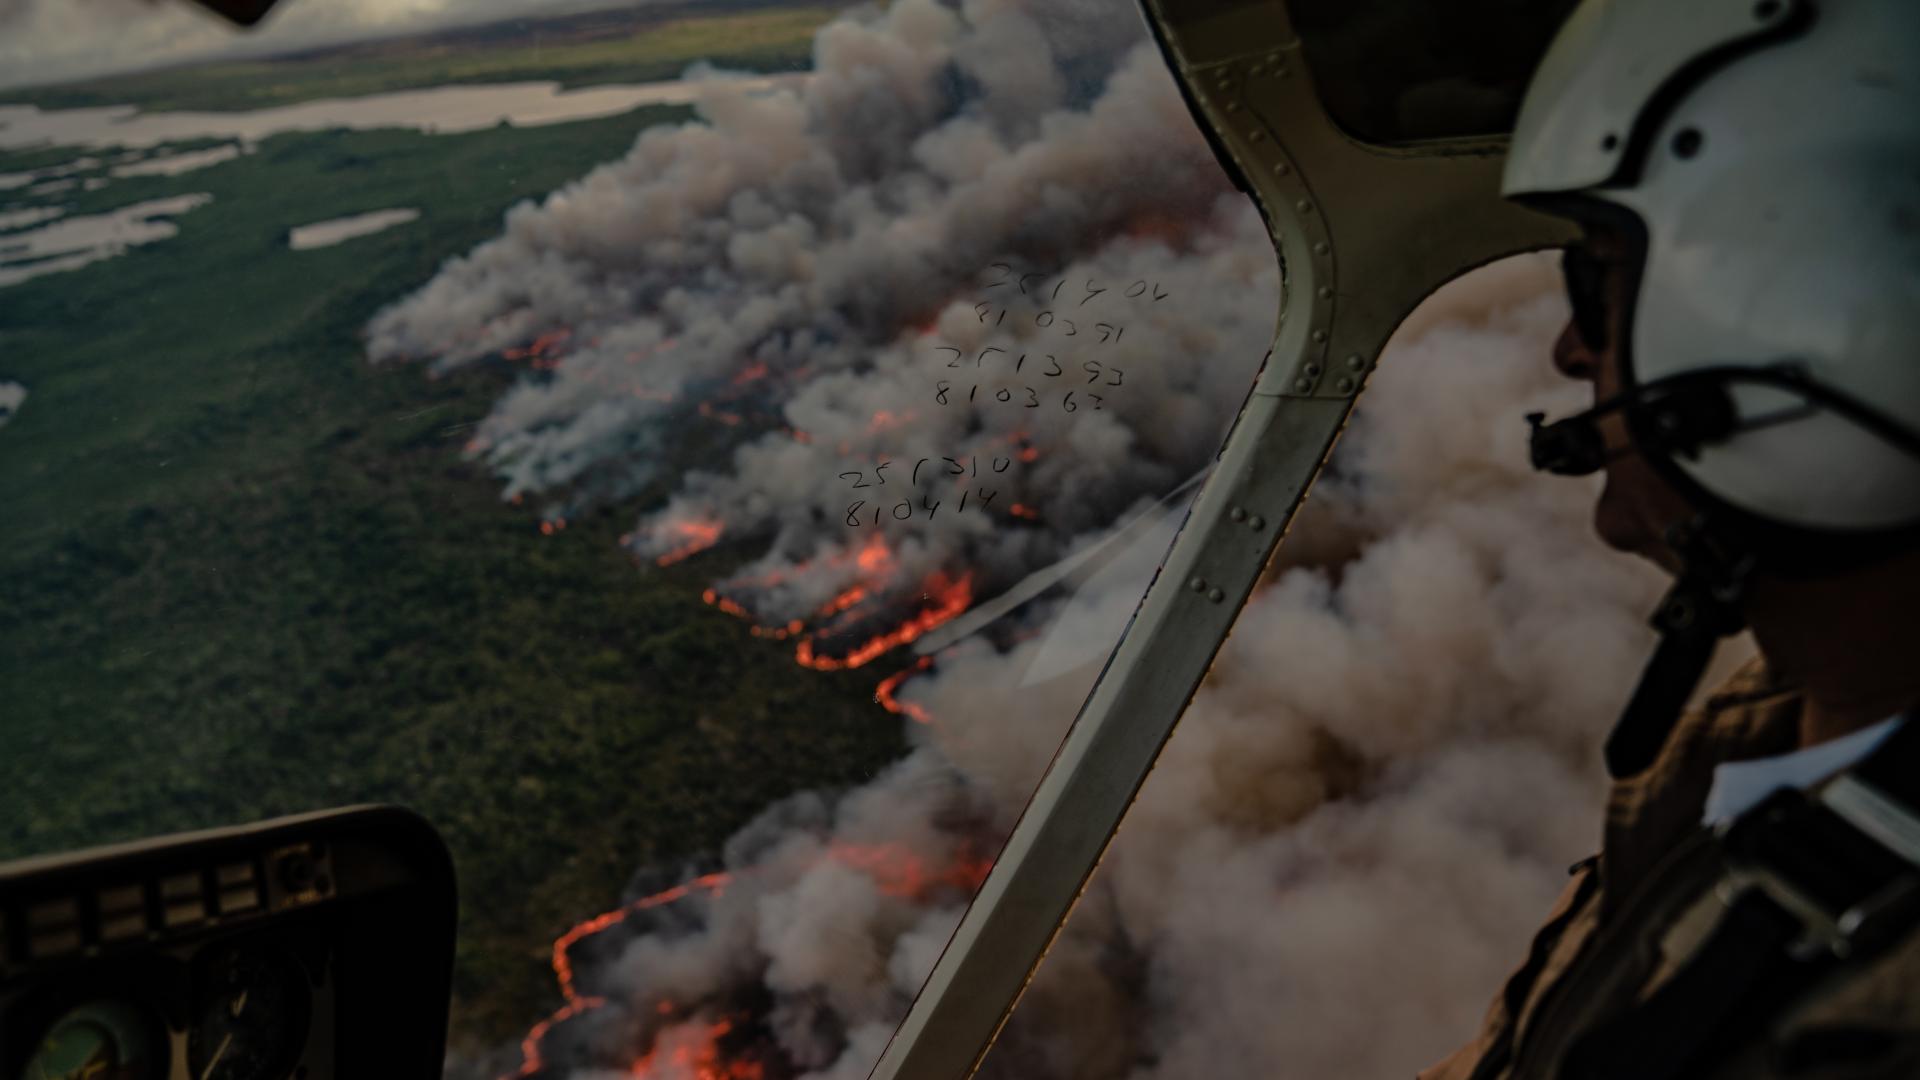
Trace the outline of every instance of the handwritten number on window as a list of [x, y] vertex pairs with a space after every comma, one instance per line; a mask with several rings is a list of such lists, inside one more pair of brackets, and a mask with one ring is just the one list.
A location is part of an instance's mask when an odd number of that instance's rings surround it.
[[1073, 400], [1075, 391], [1068, 391], [1065, 396], [1062, 403], [1063, 410], [1070, 413], [1077, 411], [1079, 406]]
[[1027, 408], [1038, 408], [1040, 404], [1037, 394], [1032, 387], [1023, 387], [1027, 395], [1028, 400], [1024, 407]]
[[946, 380], [940, 380], [937, 385], [936, 401], [943, 406], [949, 404], [947, 395], [952, 385]]
[[851, 471], [838, 474], [839, 478], [845, 478], [849, 476], [856, 477], [856, 482], [851, 486], [856, 489], [870, 487], [864, 480], [864, 471]]

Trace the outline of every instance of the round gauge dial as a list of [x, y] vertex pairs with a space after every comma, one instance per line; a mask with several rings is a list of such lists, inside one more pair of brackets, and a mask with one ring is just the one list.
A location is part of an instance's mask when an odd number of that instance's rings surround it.
[[296, 1061], [305, 1043], [311, 997], [303, 969], [291, 955], [279, 949], [242, 947], [220, 949], [201, 970], [194, 1024], [189, 1033], [189, 1075], [196, 1080], [280, 1080]]
[[160, 1035], [151, 1015], [125, 1002], [106, 999], [83, 1004], [60, 1016], [49, 1028], [22, 1071], [18, 1080], [157, 1080], [165, 1072], [156, 1050]]

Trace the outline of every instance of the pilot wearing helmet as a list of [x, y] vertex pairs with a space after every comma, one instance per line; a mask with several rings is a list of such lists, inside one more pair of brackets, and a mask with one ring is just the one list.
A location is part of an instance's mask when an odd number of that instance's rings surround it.
[[[1606, 543], [1648, 557], [1675, 577], [1655, 620], [1662, 640], [1606, 748], [1612, 786], [1601, 853], [1583, 863], [1472, 1041], [1421, 1080], [1920, 1077], [1920, 565], [1920, 5], [1910, 0], [1587, 0], [1568, 21], [1533, 79], [1511, 147], [1504, 193], [1581, 224], [1586, 239], [1564, 257], [1574, 317], [1553, 351], [1561, 372], [1594, 385], [1594, 408], [1551, 424], [1534, 416], [1533, 463], [1556, 474], [1606, 474], [1595, 525]], [[1749, 627], [1763, 655], [1726, 686], [1681, 715], [1718, 638]]]

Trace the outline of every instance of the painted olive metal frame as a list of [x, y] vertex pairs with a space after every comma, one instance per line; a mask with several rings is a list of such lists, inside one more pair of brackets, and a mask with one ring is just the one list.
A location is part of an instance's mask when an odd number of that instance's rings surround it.
[[991, 871], [874, 1071], [873, 1080], [952, 1080], [973, 1075], [1064, 922], [1336, 441], [1385, 342], [1402, 319], [1436, 287], [1472, 268], [1508, 254], [1563, 244], [1572, 234], [1568, 224], [1498, 198], [1505, 137], [1387, 147], [1357, 142], [1337, 128], [1319, 102], [1284, 0], [1143, 0], [1144, 13], [1196, 118], [1212, 139], [1223, 164], [1260, 207], [1280, 259], [1283, 291], [1272, 348], [1184, 525]]

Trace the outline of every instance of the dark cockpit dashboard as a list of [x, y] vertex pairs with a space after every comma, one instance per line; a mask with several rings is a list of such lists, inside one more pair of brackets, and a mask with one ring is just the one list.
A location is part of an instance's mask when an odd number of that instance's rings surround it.
[[452, 864], [437, 834], [417, 815], [395, 807], [365, 806], [300, 815], [251, 825], [181, 835], [0, 865], [0, 1076], [12, 1080], [326, 1080], [333, 1077], [437, 1076], [444, 1050], [456, 902]]

